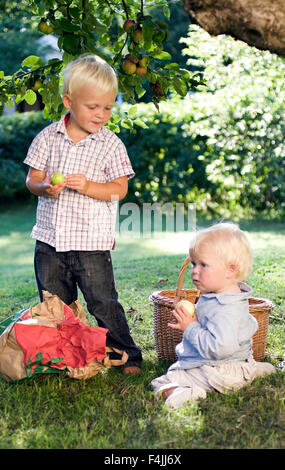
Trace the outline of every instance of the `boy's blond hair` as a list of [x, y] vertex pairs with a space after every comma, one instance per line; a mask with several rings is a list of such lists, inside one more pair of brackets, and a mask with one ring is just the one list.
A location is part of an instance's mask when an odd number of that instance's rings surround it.
[[97, 55], [91, 54], [86, 54], [79, 57], [67, 65], [64, 71], [63, 80], [62, 95], [67, 94], [71, 95], [83, 86], [89, 84], [96, 86], [101, 92], [106, 93], [113, 90], [117, 95], [118, 85], [118, 81], [114, 70], [107, 62]]
[[239, 281], [245, 280], [252, 270], [253, 262], [253, 257], [249, 242], [244, 232], [240, 230], [239, 225], [229, 222], [222, 222], [214, 225], [197, 233], [193, 240], [191, 241], [189, 250], [190, 256], [198, 252], [201, 245], [206, 245], [212, 247], [218, 257], [225, 266], [234, 265], [236, 266], [236, 279]]

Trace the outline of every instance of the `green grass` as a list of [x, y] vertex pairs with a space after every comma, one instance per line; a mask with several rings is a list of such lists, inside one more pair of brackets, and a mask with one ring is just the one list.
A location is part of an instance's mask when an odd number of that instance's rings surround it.
[[[118, 368], [109, 369], [88, 380], [77, 381], [60, 374], [48, 375], [20, 383], [10, 384], [0, 378], [0, 449], [227, 449], [282, 449], [285, 443], [284, 434], [285, 423], [284, 412], [284, 372], [279, 369], [277, 373], [269, 377], [257, 379], [247, 388], [225, 395], [212, 392], [206, 398], [177, 411], [167, 412], [162, 401], [155, 401], [150, 384], [151, 380], [167, 371], [168, 363], [157, 359], [153, 338], [153, 307], [148, 297], [155, 290], [172, 289], [176, 287], [179, 269], [187, 255], [189, 234], [184, 233], [149, 239], [135, 239], [117, 238], [117, 249], [113, 254], [116, 286], [130, 325], [137, 318], [132, 334], [136, 342], [141, 346], [144, 358], [142, 375], [134, 377], [125, 377]], [[0, 215], [0, 318], [3, 319], [25, 307], [39, 303], [33, 270], [33, 256], [34, 242], [29, 236], [35, 217], [35, 205], [26, 202], [25, 206], [9, 206]], [[248, 280], [254, 289], [254, 295], [271, 299], [276, 305], [270, 317], [266, 359], [276, 366], [284, 360], [285, 238], [285, 227], [281, 223], [244, 221], [240, 226], [247, 231], [253, 247], [255, 259], [254, 271]], [[190, 276], [186, 273], [183, 286], [191, 288]], [[95, 323], [86, 311], [90, 323]]]

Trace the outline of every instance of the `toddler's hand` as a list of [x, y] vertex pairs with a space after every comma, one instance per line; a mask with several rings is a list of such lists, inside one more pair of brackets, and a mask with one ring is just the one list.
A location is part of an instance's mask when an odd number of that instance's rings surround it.
[[88, 182], [84, 174], [72, 174], [71, 175], [67, 175], [65, 178], [65, 183], [67, 187], [76, 191], [82, 194], [84, 194], [85, 193], [87, 188]]
[[190, 323], [198, 321], [196, 314], [195, 313], [193, 317], [183, 306], [179, 307], [176, 307], [176, 310], [173, 310], [174, 317], [176, 318], [177, 322], [178, 323], [170, 323], [167, 325], [171, 328], [179, 330], [183, 332], [184, 332], [186, 328]]

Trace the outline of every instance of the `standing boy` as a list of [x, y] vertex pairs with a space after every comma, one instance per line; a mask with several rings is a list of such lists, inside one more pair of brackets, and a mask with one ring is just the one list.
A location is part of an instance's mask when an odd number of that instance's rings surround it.
[[[97, 318], [98, 326], [108, 328], [107, 345], [126, 351], [129, 357], [124, 367], [124, 373], [139, 373], [142, 359], [141, 351], [131, 337], [123, 308], [118, 301], [118, 296], [115, 287], [110, 251], [113, 247], [118, 200], [123, 199], [127, 193], [128, 181], [134, 174], [125, 146], [118, 137], [104, 126], [109, 121], [117, 93], [117, 78], [113, 69], [100, 57], [93, 55], [84, 55], [69, 64], [65, 70], [63, 81], [63, 103], [68, 112], [60, 121], [50, 125], [39, 133], [32, 142], [24, 162], [30, 166], [26, 183], [30, 191], [38, 197], [37, 219], [32, 231], [31, 237], [36, 239], [35, 256], [35, 274], [41, 301], [43, 289], [57, 296], [68, 305], [77, 299], [77, 286], [82, 292], [87, 304], [88, 311]], [[51, 177], [54, 172], [61, 172], [65, 177], [65, 182], [51, 185]]]

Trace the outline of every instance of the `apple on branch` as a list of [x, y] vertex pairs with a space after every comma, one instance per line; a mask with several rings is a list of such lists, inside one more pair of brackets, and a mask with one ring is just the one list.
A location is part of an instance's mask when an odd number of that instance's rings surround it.
[[137, 67], [135, 73], [138, 75], [142, 76], [146, 74], [147, 72], [147, 68], [145, 67]]
[[47, 34], [47, 35], [52, 33], [53, 31], [53, 27], [47, 23], [45, 19], [43, 17], [38, 25], [38, 31], [43, 32], [41, 33]]
[[137, 57], [130, 54], [127, 54], [125, 57], [125, 59], [130, 61], [134, 63], [135, 64], [139, 63], [139, 60], [141, 60]]
[[37, 80], [34, 82], [34, 86], [33, 84], [32, 88], [34, 91], [38, 91], [41, 87], [42, 89], [43, 84], [40, 80]]
[[135, 63], [130, 60], [126, 59], [122, 62], [122, 69], [126, 74], [130, 75], [135, 73], [137, 68]]
[[136, 27], [136, 23], [135, 21], [131, 19], [127, 19], [124, 23], [123, 27], [125, 31], [125, 32], [129, 33], [133, 27], [134, 30]]
[[132, 37], [133, 41], [137, 44], [143, 41], [143, 34], [141, 29], [139, 28], [137, 29], [136, 29]]
[[139, 59], [138, 63], [139, 61], [139, 66], [142, 67], [147, 67], [147, 66], [149, 63], [149, 58], [147, 56], [143, 56]]

